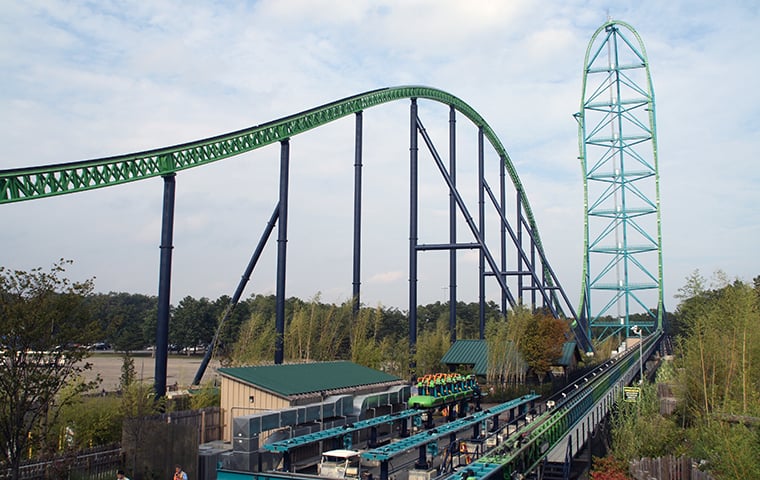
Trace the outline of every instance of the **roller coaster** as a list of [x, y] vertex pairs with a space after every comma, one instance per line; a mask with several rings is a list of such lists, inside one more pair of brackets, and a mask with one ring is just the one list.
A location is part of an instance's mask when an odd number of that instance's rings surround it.
[[411, 396], [408, 403], [411, 408], [432, 408], [441, 407], [454, 404], [461, 401], [479, 400], [481, 392], [474, 375], [470, 374], [466, 375], [462, 375], [455, 373], [439, 373], [426, 375], [418, 379], [417, 386], [418, 394]]
[[[0, 205], [109, 187], [160, 176], [164, 179], [164, 199], [160, 251], [158, 317], [156, 344], [156, 393], [164, 395], [166, 376], [176, 173], [201, 166], [276, 143], [280, 144], [280, 195], [237, 289], [231, 298], [230, 308], [238, 301], [267, 241], [277, 225], [276, 331], [275, 363], [282, 363], [285, 319], [288, 189], [291, 138], [349, 115], [355, 115], [355, 191], [361, 192], [363, 111], [401, 98], [410, 100], [410, 261], [409, 304], [417, 305], [418, 256], [425, 251], [449, 250], [450, 288], [450, 326], [455, 327], [457, 296], [457, 251], [469, 249], [477, 251], [479, 258], [478, 281], [480, 336], [485, 336], [485, 295], [487, 278], [498, 286], [503, 310], [528, 302], [536, 308], [543, 308], [557, 318], [568, 318], [576, 340], [583, 352], [593, 352], [593, 347], [585, 325], [578, 321], [578, 316], [548, 261], [526, 193], [506, 150], [490, 125], [469, 105], [457, 97], [441, 90], [422, 86], [402, 86], [369, 91], [260, 125], [203, 140], [148, 151], [84, 161], [0, 171]], [[418, 239], [418, 172], [421, 138], [450, 193], [449, 219], [451, 230], [448, 243], [421, 244]], [[477, 159], [479, 180], [477, 214], [472, 212], [455, 182], [456, 112], [463, 114], [475, 127], [478, 144]], [[418, 114], [418, 103], [422, 98], [449, 106], [449, 166], [445, 166], [436, 146]], [[353, 299], [359, 300], [361, 253], [361, 200], [358, 192], [354, 200]], [[485, 142], [490, 144], [498, 160], [495, 180], [489, 181], [485, 166]], [[409, 343], [415, 346], [417, 334], [417, 310], [409, 308]], [[455, 233], [459, 218], [464, 218], [472, 242], [461, 241]], [[507, 211], [507, 177], [511, 180], [517, 206]], [[495, 231], [489, 234], [486, 228], [486, 209], [499, 220], [490, 224]]]
[[[627, 24], [611, 20], [598, 29], [591, 40], [604, 39], [600, 48], [589, 48], [584, 67], [584, 91], [581, 111], [577, 114], [586, 199], [585, 252], [581, 305], [574, 309], [548, 260], [528, 198], [511, 160], [496, 133], [474, 108], [450, 93], [426, 86], [404, 86], [376, 89], [252, 127], [196, 141], [146, 151], [82, 161], [0, 170], [0, 205], [87, 191], [157, 177], [164, 179], [159, 276], [158, 324], [156, 338], [156, 393], [165, 395], [176, 175], [180, 172], [272, 145], [280, 144], [280, 190], [272, 213], [227, 310], [238, 301], [266, 243], [277, 225], [276, 331], [275, 363], [282, 363], [285, 318], [288, 199], [290, 143], [298, 135], [352, 114], [355, 118], [353, 167], [355, 172], [353, 278], [355, 308], [359, 307], [363, 114], [366, 110], [397, 100], [409, 100], [409, 338], [412, 349], [416, 346], [418, 257], [423, 251], [449, 251], [449, 299], [452, 340], [456, 332], [457, 254], [459, 250], [476, 250], [478, 258], [478, 293], [480, 305], [480, 338], [484, 338], [486, 279], [497, 284], [503, 312], [522, 304], [548, 311], [555, 317], [568, 319], [580, 350], [593, 354], [594, 327], [629, 337], [628, 304], [637, 303], [652, 314], [640, 347], [606, 363], [542, 405], [549, 406], [511, 433], [501, 434], [502, 442], [468, 467], [473, 478], [484, 479], [532, 471], [585, 420], [606, 414], [622, 386], [635, 377], [636, 365], [651, 354], [662, 336], [663, 307], [659, 199], [659, 183], [655, 182], [656, 200], [649, 199], [642, 193], [641, 180], [658, 178], [653, 95], [646, 56], [638, 34]], [[425, 149], [449, 191], [449, 237], [446, 242], [419, 243], [418, 192], [420, 151]], [[473, 210], [464, 199], [456, 180], [456, 125], [458, 113], [469, 120], [477, 138], [477, 152], [467, 157], [477, 162], [477, 205]], [[424, 411], [479, 397], [477, 386], [464, 379], [449, 383], [430, 377], [410, 401], [410, 418]], [[449, 107], [448, 166], [419, 115], [419, 103], [426, 100]], [[626, 312], [614, 325], [591, 313], [591, 290], [614, 292], [602, 311], [624, 301]], [[634, 52], [632, 64], [613, 62], [600, 66], [594, 64], [604, 49], [618, 53], [618, 45], [627, 45]], [[443, 432], [449, 436], [493, 417], [497, 408], [463, 417]], [[611, 246], [603, 243], [619, 229], [640, 234], [647, 245], [634, 245], [621, 241]], [[290, 478], [286, 472], [249, 473], [242, 477], [233, 472], [220, 472], [219, 478]], [[657, 307], [653, 309], [635, 293], [643, 289], [657, 290]], [[605, 74], [602, 85], [586, 94], [588, 75]], [[407, 441], [407, 448], [420, 448], [441, 432]], [[590, 184], [598, 181], [604, 185], [598, 199], [589, 201]], [[496, 168], [486, 169], [486, 142], [498, 160]], [[640, 253], [656, 256], [656, 273], [645, 267]], [[629, 267], [640, 269], [646, 282], [629, 281]], [[652, 234], [638, 218], [650, 214], [655, 217]], [[620, 97], [621, 84], [640, 96], [633, 100]], [[589, 228], [589, 218], [599, 217], [606, 222], [598, 231]], [[644, 71], [645, 85], [637, 86], [629, 72]], [[621, 129], [627, 121], [643, 132], [628, 136]], [[621, 279], [605, 284], [603, 276], [622, 269]], [[649, 141], [654, 152], [651, 158], [642, 155], [640, 145]], [[464, 224], [471, 241], [463, 241], [456, 230], [459, 223]], [[645, 168], [640, 172], [624, 171], [631, 159]], [[387, 459], [387, 452], [367, 452], [368, 458]], [[491, 216], [495, 231], [486, 229], [486, 207]], [[500, 408], [516, 408], [536, 399], [530, 398]], [[596, 161], [589, 154], [599, 146], [603, 151]], [[635, 41], [627, 39], [624, 29], [632, 31]], [[600, 255], [605, 259], [600, 265], [591, 261]], [[602, 98], [601, 92], [611, 91], [609, 100]], [[609, 138], [599, 133], [611, 127]], [[629, 204], [633, 196], [643, 205]], [[387, 480], [388, 469], [381, 473], [381, 480]], [[591, 117], [601, 111], [597, 124]], [[611, 209], [604, 203], [615, 200]], [[602, 171], [608, 163], [612, 171]], [[645, 112], [640, 118], [634, 110]]]

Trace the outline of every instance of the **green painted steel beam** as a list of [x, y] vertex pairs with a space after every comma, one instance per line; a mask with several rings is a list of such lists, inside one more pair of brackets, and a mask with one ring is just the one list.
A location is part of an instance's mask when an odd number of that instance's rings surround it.
[[22, 201], [90, 190], [173, 173], [238, 155], [284, 140], [344, 117], [378, 105], [402, 99], [421, 98], [432, 100], [451, 106], [471, 120], [475, 126], [483, 128], [485, 136], [500, 156], [504, 158], [506, 166], [515, 188], [521, 194], [527, 216], [533, 228], [534, 224], [532, 212], [519, 177], [503, 145], [492, 129], [475, 110], [459, 98], [438, 89], [421, 86], [400, 86], [366, 92], [260, 125], [230, 133], [183, 144], [135, 153], [84, 161], [14, 169], [0, 170], [0, 204]]
[[295, 448], [325, 440], [340, 437], [375, 426], [392, 423], [412, 417], [421, 415], [422, 412], [418, 410], [405, 410], [398, 413], [385, 415], [365, 420], [355, 422], [351, 424], [332, 428], [288, 439], [270, 443], [264, 445], [265, 450], [273, 452], [287, 452]]
[[372, 460], [387, 461], [411, 449], [426, 445], [439, 439], [470, 428], [475, 425], [502, 413], [537, 400], [541, 396], [534, 394], [529, 394], [501, 404], [483, 411], [476, 412], [468, 416], [436, 427], [386, 445], [361, 453], [362, 458]]

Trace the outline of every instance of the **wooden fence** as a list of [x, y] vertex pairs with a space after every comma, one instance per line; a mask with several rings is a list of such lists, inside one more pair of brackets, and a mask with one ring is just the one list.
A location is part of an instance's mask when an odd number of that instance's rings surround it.
[[692, 458], [682, 457], [667, 456], [656, 458], [643, 458], [630, 462], [629, 471], [633, 479], [638, 480], [714, 480], [712, 476], [705, 472], [699, 470]]
[[[131, 467], [126, 469], [131, 471], [130, 478], [137, 479], [142, 478], [142, 471], [134, 471], [134, 459], [128, 459], [127, 451], [133, 452], [134, 448], [129, 441], [125, 450], [119, 443], [76, 452], [69, 452], [49, 458], [29, 460], [21, 465], [19, 480], [114, 480], [118, 468]], [[193, 452], [193, 459], [184, 459], [185, 462], [191, 462], [186, 469], [189, 473], [195, 470], [198, 444], [222, 439], [221, 410], [218, 406], [197, 410], [173, 412], [125, 422], [126, 427], [134, 422], [150, 422], [155, 428], [162, 424], [166, 431], [181, 429], [184, 433], [180, 436], [191, 442], [194, 448], [187, 448], [188, 452]], [[11, 476], [8, 470], [0, 468], [0, 480], [9, 480]], [[163, 452], [165, 446], [174, 442], [168, 441], [159, 447], [154, 445], [155, 453]], [[161, 470], [170, 468], [173, 463], [169, 466], [161, 465]], [[169, 462], [180, 461], [169, 458]], [[161, 463], [157, 459], [152, 463]], [[129, 428], [123, 433], [129, 433]], [[157, 437], [163, 436], [156, 433]]]
[[197, 442], [201, 444], [222, 439], [222, 416], [220, 407], [209, 407], [199, 410], [188, 410], [161, 414], [149, 418], [167, 423], [171, 423], [191, 426], [197, 429], [199, 437]]
[[[117, 444], [103, 446], [77, 452], [68, 453], [49, 458], [32, 460], [22, 463], [19, 474], [19, 480], [111, 480], [116, 477], [116, 472], [121, 466], [123, 461], [121, 447]], [[0, 480], [10, 479], [12, 473], [8, 470], [0, 470]]]

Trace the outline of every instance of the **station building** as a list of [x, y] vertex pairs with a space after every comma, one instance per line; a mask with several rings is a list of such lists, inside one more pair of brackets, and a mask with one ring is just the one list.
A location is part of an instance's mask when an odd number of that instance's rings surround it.
[[[405, 410], [411, 391], [408, 382], [395, 376], [347, 361], [335, 361], [225, 368], [218, 369], [221, 379], [221, 397], [223, 441], [232, 443], [233, 451], [213, 460], [222, 460], [228, 467], [241, 471], [254, 471], [270, 461], [262, 453], [261, 448], [264, 443], [277, 441], [347, 424], [364, 419]], [[320, 452], [298, 452], [295, 458], [312, 459]]]

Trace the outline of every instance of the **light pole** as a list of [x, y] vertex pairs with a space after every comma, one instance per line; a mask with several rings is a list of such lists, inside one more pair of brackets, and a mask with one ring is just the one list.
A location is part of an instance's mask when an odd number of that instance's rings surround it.
[[642, 329], [636, 325], [631, 327], [632, 334], [639, 336], [639, 356], [640, 372], [640, 376], [639, 383], [642, 384], [643, 382], [643, 361], [642, 346], [643, 340], [642, 333]]

